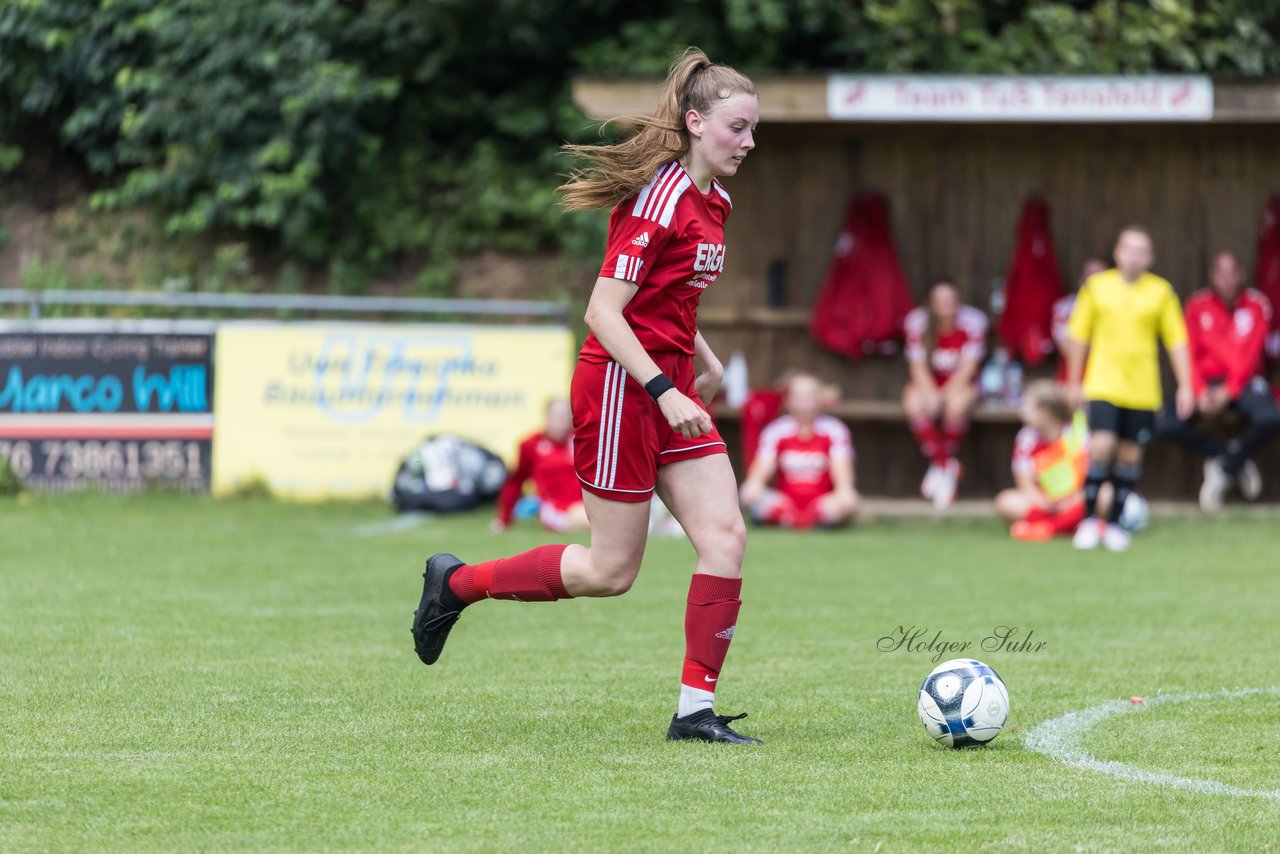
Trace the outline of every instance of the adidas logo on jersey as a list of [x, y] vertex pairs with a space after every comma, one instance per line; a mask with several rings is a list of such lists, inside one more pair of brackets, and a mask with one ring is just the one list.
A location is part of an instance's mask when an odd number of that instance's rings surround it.
[[632, 240], [630, 244], [643, 248], [649, 246], [649, 236], [646, 231]]

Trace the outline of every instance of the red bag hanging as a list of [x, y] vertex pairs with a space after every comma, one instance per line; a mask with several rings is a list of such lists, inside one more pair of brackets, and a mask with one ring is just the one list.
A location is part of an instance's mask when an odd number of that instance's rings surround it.
[[1044, 199], [1030, 198], [1024, 202], [1017, 230], [1015, 248], [1007, 271], [1005, 283], [1005, 307], [998, 326], [999, 337], [1011, 354], [1031, 366], [1040, 364], [1055, 349], [1051, 332], [1054, 303], [1063, 295], [1063, 283], [1052, 239], [1049, 205]]
[[892, 350], [902, 338], [904, 318], [914, 305], [896, 250], [889, 221], [887, 201], [881, 193], [866, 192], [853, 195], [848, 203], [844, 225], [837, 240], [831, 264], [815, 303], [809, 327], [811, 335], [821, 346], [856, 360], [867, 354]]
[[1274, 360], [1280, 360], [1280, 195], [1272, 195], [1263, 216], [1258, 240], [1255, 275], [1256, 286], [1272, 303], [1272, 331], [1267, 340], [1267, 356]]

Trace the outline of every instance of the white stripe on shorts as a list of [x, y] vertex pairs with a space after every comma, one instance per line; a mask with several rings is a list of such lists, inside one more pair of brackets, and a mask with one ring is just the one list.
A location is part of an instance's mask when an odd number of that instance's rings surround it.
[[612, 433], [613, 447], [610, 456], [610, 468], [607, 488], [613, 488], [616, 478], [617, 461], [620, 442], [620, 437], [623, 407], [623, 402], [625, 395], [625, 384], [627, 377], [625, 370], [617, 364], [617, 373], [618, 383], [616, 393], [616, 400], [614, 408], [614, 425]]
[[605, 379], [603, 386], [603, 397], [599, 422], [599, 431], [595, 474], [593, 485], [600, 486], [601, 462], [604, 458], [606, 443], [606, 435], [608, 430], [613, 374], [615, 362], [609, 362], [606, 367]]

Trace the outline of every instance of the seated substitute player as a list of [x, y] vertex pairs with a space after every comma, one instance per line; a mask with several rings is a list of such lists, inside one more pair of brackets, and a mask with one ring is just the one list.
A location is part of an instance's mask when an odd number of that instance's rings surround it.
[[1030, 384], [1023, 395], [1020, 416], [1024, 425], [1015, 438], [1012, 466], [1016, 487], [1000, 491], [995, 500], [997, 512], [1012, 523], [1011, 534], [1015, 540], [1042, 541], [1060, 534], [1072, 534], [1084, 516], [1083, 484], [1087, 465], [1087, 429], [1082, 415], [1072, 411], [1063, 388], [1050, 380], [1040, 380]]
[[[1052, 306], [1051, 327], [1051, 335], [1059, 354], [1057, 380], [1063, 383], [1067, 381], [1068, 324], [1076, 299], [1076, 292], [1071, 292], [1059, 298]], [[1077, 289], [1091, 276], [1107, 269], [1108, 265], [1099, 258], [1089, 257], [1083, 264], [1080, 278]]]
[[490, 528], [496, 532], [504, 530], [511, 524], [513, 512], [527, 481], [532, 480], [539, 500], [538, 517], [543, 527], [554, 532], [585, 530], [589, 525], [573, 460], [572, 413], [567, 399], [553, 399], [546, 407], [546, 427], [526, 438], [519, 446], [516, 465], [509, 475], [499, 495], [496, 516]]
[[[1155, 414], [1162, 402], [1157, 340], [1163, 341], [1177, 380], [1175, 404], [1178, 417], [1188, 417], [1194, 409], [1186, 332], [1180, 302], [1169, 282], [1148, 272], [1155, 257], [1151, 238], [1144, 227], [1133, 225], [1120, 231], [1114, 251], [1116, 267], [1091, 276], [1081, 288], [1068, 327], [1068, 397], [1074, 409], [1088, 400], [1089, 462], [1085, 484], [1086, 518], [1077, 528], [1073, 543], [1077, 549], [1095, 549], [1100, 543], [1111, 551], [1125, 551], [1130, 545], [1130, 534], [1118, 523], [1121, 514], [1140, 477], [1144, 448], [1154, 436]], [[1113, 501], [1105, 522], [1098, 513], [1098, 497], [1101, 486], [1108, 481], [1113, 485]]]
[[607, 597], [625, 594], [638, 576], [647, 540], [651, 497], [656, 491], [687, 534], [698, 558], [688, 588], [684, 625], [685, 649], [677, 707], [666, 730], [668, 739], [740, 744], [759, 743], [729, 726], [741, 716], [718, 715], [712, 707], [741, 607], [742, 569], [746, 536], [734, 473], [722, 439], [703, 403], [714, 399], [724, 368], [697, 328], [697, 309], [704, 290], [715, 286], [726, 260], [724, 224], [732, 205], [718, 177], [734, 175], [753, 148], [760, 107], [754, 84], [748, 78], [691, 47], [670, 67], [655, 115], [637, 120], [640, 129], [620, 143], [569, 147], [584, 163], [561, 188], [567, 210], [612, 208], [605, 257], [585, 312], [590, 333], [575, 365], [570, 392], [575, 431], [574, 458], [590, 523], [590, 545], [546, 545], [509, 557], [468, 564], [448, 552], [430, 556], [412, 626], [416, 652], [425, 665], [435, 664], [461, 611], [485, 600], [545, 602], [577, 597]]
[[[1261, 475], [1252, 457], [1280, 431], [1280, 409], [1263, 375], [1265, 342], [1271, 321], [1271, 303], [1261, 291], [1243, 287], [1243, 273], [1234, 254], [1222, 251], [1214, 259], [1210, 275], [1211, 287], [1193, 294], [1184, 305], [1197, 410], [1185, 419], [1166, 405], [1157, 419], [1157, 433], [1163, 438], [1172, 439], [1205, 458], [1204, 478], [1199, 497], [1201, 508], [1210, 513], [1221, 507], [1225, 490], [1235, 480], [1246, 500], [1256, 500], [1262, 489]], [[1203, 431], [1196, 421], [1213, 419], [1230, 409], [1240, 414], [1248, 424], [1238, 440], [1225, 445]]]
[[804, 530], [815, 526], [834, 527], [850, 522], [857, 513], [859, 501], [854, 482], [854, 455], [850, 431], [841, 420], [823, 413], [825, 392], [819, 380], [812, 375], [800, 373], [792, 376], [787, 385], [786, 414], [767, 425], [762, 432], [755, 457], [740, 491], [742, 501], [754, 522]]
[[953, 502], [962, 468], [956, 457], [960, 443], [968, 429], [970, 415], [977, 399], [976, 380], [985, 349], [988, 320], [978, 309], [960, 303], [956, 286], [948, 279], [940, 279], [930, 290], [926, 305], [912, 310], [905, 319], [906, 353], [910, 375], [901, 397], [909, 426], [922, 452], [931, 463], [921, 485], [921, 495], [932, 500], [935, 508], [946, 509]]

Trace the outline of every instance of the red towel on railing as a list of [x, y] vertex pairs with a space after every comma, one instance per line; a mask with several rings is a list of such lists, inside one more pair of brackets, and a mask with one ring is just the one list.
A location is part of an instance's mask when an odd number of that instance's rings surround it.
[[914, 305], [894, 244], [886, 200], [880, 193], [867, 192], [854, 194], [848, 203], [845, 224], [838, 237], [831, 264], [815, 304], [809, 328], [812, 336], [821, 346], [854, 359], [876, 352], [892, 352], [902, 337], [904, 319]]
[[1267, 356], [1274, 360], [1280, 360], [1280, 195], [1272, 195], [1263, 216], [1258, 240], [1255, 275], [1256, 287], [1266, 295], [1272, 304], [1272, 330], [1267, 341]]
[[1052, 334], [1053, 305], [1063, 294], [1063, 283], [1052, 239], [1049, 205], [1044, 199], [1030, 198], [1024, 204], [1017, 229], [1016, 242], [1005, 280], [1005, 304], [998, 328], [999, 337], [1011, 354], [1028, 365], [1039, 365], [1054, 349]]

